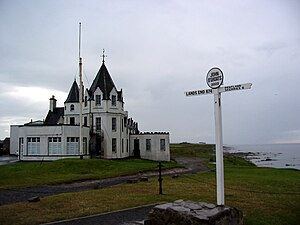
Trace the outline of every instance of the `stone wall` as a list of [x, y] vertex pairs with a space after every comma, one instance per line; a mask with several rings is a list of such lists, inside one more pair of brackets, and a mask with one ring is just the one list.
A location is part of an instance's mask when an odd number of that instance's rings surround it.
[[147, 219], [144, 222], [145, 225], [243, 225], [243, 214], [241, 210], [235, 208], [231, 208], [222, 206], [214, 206], [216, 205], [200, 202], [195, 202], [189, 201], [177, 200], [177, 201], [156, 206], [152, 210], [149, 214]]

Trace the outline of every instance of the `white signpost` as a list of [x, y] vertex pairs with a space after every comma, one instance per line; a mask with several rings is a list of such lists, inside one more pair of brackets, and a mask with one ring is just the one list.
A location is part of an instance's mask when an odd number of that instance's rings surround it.
[[222, 71], [218, 68], [213, 68], [207, 73], [206, 81], [208, 85], [211, 89], [197, 90], [184, 92], [187, 97], [202, 95], [214, 94], [214, 102], [215, 124], [215, 129], [216, 151], [216, 170], [217, 192], [217, 205], [225, 205], [224, 192], [224, 176], [223, 153], [223, 147], [222, 126], [221, 103], [221, 93], [224, 92], [251, 89], [252, 83], [239, 84], [235, 85], [226, 86], [220, 87], [223, 83], [224, 77]]

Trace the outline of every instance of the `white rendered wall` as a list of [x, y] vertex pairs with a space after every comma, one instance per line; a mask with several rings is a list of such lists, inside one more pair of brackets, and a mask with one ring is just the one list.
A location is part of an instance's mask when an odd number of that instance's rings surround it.
[[[11, 154], [15, 154], [15, 152], [18, 152], [19, 144], [19, 138], [23, 138], [24, 142], [23, 155], [22, 160], [40, 160], [42, 157], [44, 160], [53, 159], [51, 160], [68, 157], [66, 150], [67, 148], [67, 137], [79, 137], [79, 126], [57, 126], [11, 126], [11, 140], [12, 146], [11, 144], [10, 150]], [[33, 155], [28, 155], [27, 144], [27, 137], [40, 137], [40, 150], [37, 154]], [[48, 144], [48, 137], [61, 137], [61, 151], [57, 154], [53, 155], [49, 155]], [[87, 149], [89, 145], [89, 128], [83, 128], [83, 137], [86, 137], [87, 141]]]
[[[130, 135], [130, 151], [131, 155], [133, 155], [134, 149], [134, 140], [138, 138], [139, 142], [140, 155], [142, 159], [147, 159], [157, 161], [170, 161], [170, 151], [169, 134], [167, 133], [154, 133], [152, 134], [138, 134]], [[165, 151], [161, 151], [160, 148], [160, 139], [165, 139]], [[151, 150], [149, 151], [146, 150], [146, 139], [151, 139]]]

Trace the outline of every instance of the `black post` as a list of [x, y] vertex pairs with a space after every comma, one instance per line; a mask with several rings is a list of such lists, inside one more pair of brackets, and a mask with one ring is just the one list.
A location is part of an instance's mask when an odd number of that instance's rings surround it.
[[162, 194], [162, 179], [163, 181], [161, 171], [162, 166], [160, 161], [159, 163], [159, 180], [158, 178], [159, 184], [159, 194]]

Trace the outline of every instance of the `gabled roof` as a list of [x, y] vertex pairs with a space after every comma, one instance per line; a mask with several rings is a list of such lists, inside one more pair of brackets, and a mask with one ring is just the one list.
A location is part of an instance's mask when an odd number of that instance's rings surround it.
[[44, 122], [44, 125], [57, 125], [59, 121], [60, 118], [64, 116], [64, 108], [62, 107], [57, 107], [56, 109], [55, 107], [52, 113], [49, 109], [49, 111], [46, 118]]
[[105, 100], [110, 99], [110, 94], [111, 90], [115, 87], [116, 88], [112, 79], [104, 63], [105, 62], [103, 62], [90, 88], [89, 93], [91, 97], [92, 97], [97, 87], [99, 87], [103, 94], [103, 99]]
[[75, 79], [70, 90], [67, 98], [65, 102], [66, 103], [78, 103], [79, 101], [79, 88], [77, 83]]

